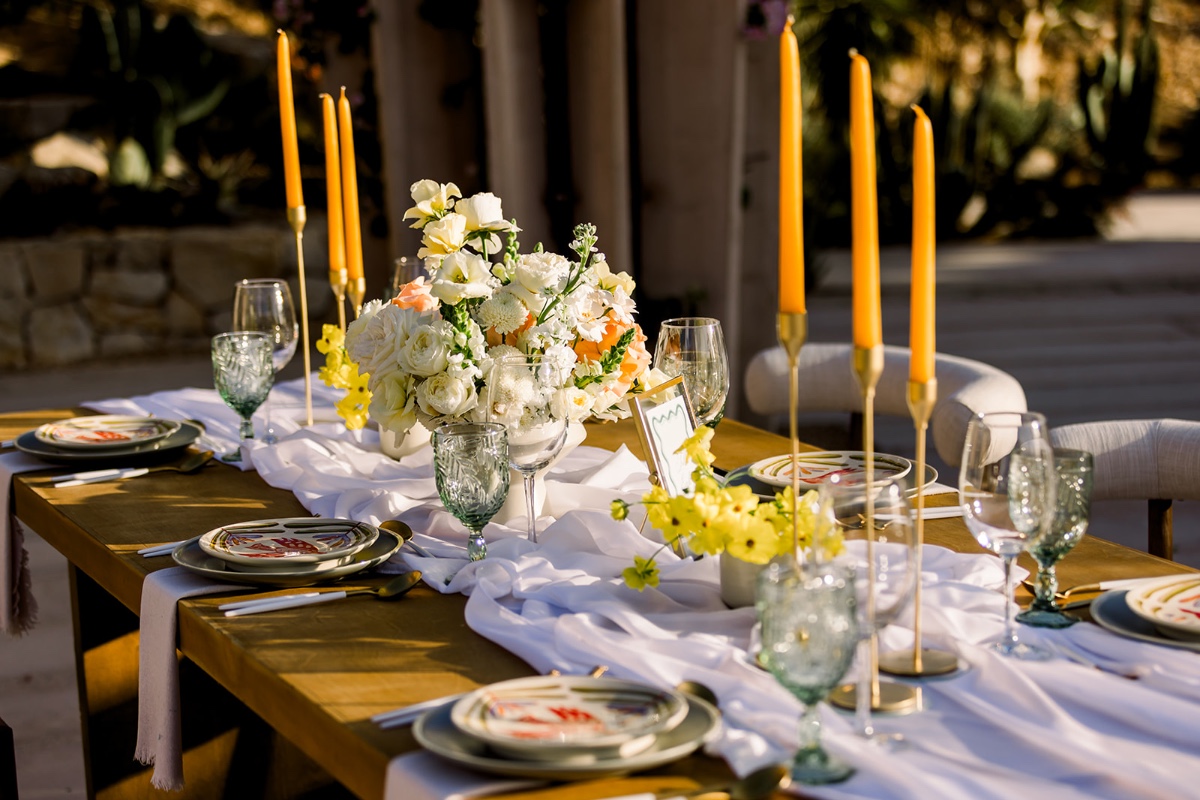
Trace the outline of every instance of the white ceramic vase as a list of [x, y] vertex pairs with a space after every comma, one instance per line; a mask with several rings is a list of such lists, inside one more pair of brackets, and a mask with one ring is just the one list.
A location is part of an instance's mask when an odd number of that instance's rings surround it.
[[[582, 423], [571, 423], [568, 428], [567, 438], [558, 455], [544, 468], [535, 473], [534, 486], [534, 508], [536, 517], [540, 517], [545, 507], [546, 497], [545, 475], [569, 453], [581, 444], [586, 439], [586, 429]], [[504, 504], [492, 519], [496, 522], [507, 525], [513, 520], [526, 518], [527, 512], [525, 489], [523, 475], [518, 471], [510, 469], [510, 484], [509, 493]]]
[[399, 461], [406, 456], [410, 455], [425, 447], [429, 446], [430, 432], [420, 422], [416, 422], [405, 435], [399, 436], [389, 429], [380, 428], [380, 443], [382, 454]]
[[754, 564], [737, 558], [727, 553], [720, 554], [720, 587], [722, 600], [732, 608], [753, 606], [756, 598], [757, 578], [766, 565]]

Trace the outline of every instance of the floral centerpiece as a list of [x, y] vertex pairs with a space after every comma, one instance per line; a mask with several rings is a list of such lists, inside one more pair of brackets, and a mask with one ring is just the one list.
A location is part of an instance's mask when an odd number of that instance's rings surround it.
[[648, 387], [649, 356], [641, 328], [634, 322], [633, 280], [626, 272], [613, 272], [599, 249], [594, 225], [577, 225], [569, 258], [537, 248], [532, 253], [520, 254], [515, 221], [503, 220], [501, 199], [487, 192], [463, 199], [457, 186], [422, 179], [410, 188], [415, 205], [404, 214], [422, 234], [421, 257], [427, 274], [402, 287], [393, 300], [368, 302], [343, 336], [337, 327], [326, 325], [317, 349], [327, 356], [319, 375], [327, 384], [348, 390], [337, 409], [349, 427], [362, 427], [369, 418], [401, 437], [418, 421], [429, 428], [448, 420], [485, 420], [488, 375], [493, 362], [504, 355], [541, 354], [553, 360], [566, 377], [553, 400], [571, 421], [628, 417], [628, 393]]
[[[791, 486], [779, 491], [773, 500], [764, 502], [746, 485], [723, 485], [712, 469], [714, 457], [709, 448], [714, 430], [701, 425], [679, 448], [695, 466], [693, 473], [694, 488], [690, 493], [671, 496], [662, 487], [654, 486], [639, 502], [645, 506], [648, 522], [664, 534], [663, 549], [683, 542], [693, 551], [707, 555], [726, 554], [752, 564], [764, 565], [776, 557], [791, 553], [796, 543], [802, 551], [819, 554], [822, 559], [830, 559], [842, 550], [842, 541], [835, 528], [817, 525], [816, 490], [806, 492], [795, 506], [798, 517], [798, 542], [793, 541], [793, 494]], [[622, 571], [625, 582], [639, 591], [659, 584], [659, 572], [655, 559], [634, 556], [634, 565]], [[619, 521], [628, 517], [630, 503], [616, 498], [611, 505], [611, 515]]]

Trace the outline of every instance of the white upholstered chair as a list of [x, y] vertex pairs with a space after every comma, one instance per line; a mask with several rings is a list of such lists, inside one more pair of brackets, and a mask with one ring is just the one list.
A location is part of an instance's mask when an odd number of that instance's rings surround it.
[[[967, 423], [975, 414], [988, 411], [1023, 411], [1027, 409], [1024, 391], [1017, 380], [1003, 371], [981, 362], [937, 353], [935, 370], [938, 383], [938, 398], [930, 420], [930, 430], [933, 447], [946, 464], [956, 467], [960, 464]], [[799, 366], [799, 413], [840, 412], [860, 415], [862, 408], [861, 391], [851, 368], [852, 345], [845, 343], [809, 343], [802, 347]], [[789, 369], [786, 353], [778, 346], [759, 352], [748, 365], [744, 378], [746, 400], [751, 410], [761, 415], [787, 414]], [[885, 345], [885, 365], [876, 393], [875, 408], [877, 414], [910, 417], [907, 402], [909, 349]]]
[[1094, 477], [1093, 500], [1136, 499], [1148, 501], [1148, 553], [1169, 559], [1173, 558], [1172, 500], [1200, 500], [1200, 422], [1171, 419], [1090, 422], [1051, 428], [1053, 446], [1090, 451], [1094, 458]]

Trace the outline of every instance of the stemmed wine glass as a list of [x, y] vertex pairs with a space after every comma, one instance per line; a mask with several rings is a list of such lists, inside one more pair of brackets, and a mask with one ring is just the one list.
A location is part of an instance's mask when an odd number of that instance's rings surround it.
[[522, 474], [527, 508], [529, 542], [537, 543], [535, 488], [537, 472], [547, 467], [559, 453], [566, 440], [568, 428], [567, 409], [555, 401], [569, 377], [569, 368], [552, 358], [541, 355], [513, 355], [500, 357], [494, 363], [488, 376], [486, 412], [489, 420], [503, 424], [508, 430], [508, 456], [511, 467]]
[[691, 317], [670, 319], [661, 324], [652, 365], [670, 378], [682, 376], [695, 414], [700, 423], [715, 427], [722, 417], [729, 389], [729, 373], [727, 355], [720, 322], [714, 318]]
[[877, 478], [866, 484], [856, 477], [848, 479], [835, 475], [818, 486], [818, 522], [822, 525], [835, 525], [845, 547], [833, 562], [851, 571], [856, 596], [860, 631], [858, 685], [843, 685], [834, 695], [834, 704], [854, 708], [859, 734], [883, 745], [902, 739], [899, 735], [875, 734], [871, 710], [911, 711], [916, 707], [915, 693], [907, 685], [880, 681], [878, 666], [878, 632], [897, 619], [912, 598], [916, 581], [915, 534], [904, 479], [895, 477]]
[[822, 746], [818, 705], [845, 674], [853, 658], [859, 629], [856, 613], [854, 573], [832, 563], [806, 565], [798, 570], [789, 558], [786, 563], [773, 563], [759, 574], [756, 607], [760, 625], [758, 661], [805, 706], [799, 727], [799, 747], [790, 766], [793, 781], [810, 785], [833, 783], [848, 779], [856, 770], [826, 753]]
[[[290, 291], [286, 281], [270, 279], [246, 279], [238, 282], [235, 286], [232, 323], [235, 329], [245, 331], [260, 331], [268, 334], [272, 339], [274, 369], [277, 374], [289, 363], [297, 349], [299, 334], [296, 313]], [[267, 401], [264, 405], [266, 417], [265, 433], [262, 440], [270, 445], [278, 442], [270, 418], [270, 405]]]
[[[225, 403], [238, 413], [241, 418], [239, 432], [241, 440], [254, 439], [254, 432], [251, 417], [255, 410], [264, 402], [274, 381], [275, 371], [272, 359], [273, 345], [269, 333], [237, 331], [219, 334], [212, 339], [212, 353], [214, 384]], [[240, 448], [220, 457], [225, 461], [236, 462], [241, 460]]]
[[1019, 641], [1013, 622], [1013, 562], [1022, 550], [1036, 546], [1050, 529], [1055, 507], [1055, 479], [1053, 453], [1044, 416], [1034, 412], [993, 412], [978, 415], [968, 423], [959, 480], [960, 501], [966, 524], [981, 546], [1003, 558], [1005, 578], [1005, 618], [1003, 638], [993, 646], [1002, 655], [1025, 659], [1041, 660], [1050, 657], [1049, 651]]
[[434, 460], [436, 484], [440, 498], [447, 509], [469, 529], [468, 558], [472, 561], [483, 559], [487, 552], [482, 530], [504, 503], [509, 489], [508, 451], [507, 434], [504, 426], [493, 423], [456, 422], [438, 426], [431, 435]]
[[1054, 454], [1054, 468], [1057, 480], [1053, 519], [1048, 533], [1028, 550], [1039, 566], [1035, 581], [1035, 598], [1028, 609], [1017, 615], [1016, 620], [1034, 627], [1063, 628], [1074, 624], [1078, 620], [1063, 613], [1055, 603], [1055, 595], [1057, 591], [1056, 563], [1075, 547], [1084, 535], [1089, 523], [1090, 505], [1093, 482], [1093, 458], [1090, 452], [1079, 450], [1055, 449]]

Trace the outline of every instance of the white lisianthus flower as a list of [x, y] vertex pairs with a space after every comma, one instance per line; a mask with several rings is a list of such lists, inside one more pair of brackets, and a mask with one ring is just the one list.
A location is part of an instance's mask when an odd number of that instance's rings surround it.
[[432, 376], [421, 382], [417, 388], [417, 401], [421, 410], [432, 417], [451, 416], [461, 416], [474, 408], [478, 400], [472, 381], [443, 372]]
[[493, 330], [502, 335], [513, 332], [523, 325], [529, 315], [529, 311], [519, 298], [510, 291], [500, 290], [486, 300], [478, 309], [478, 317], [482, 327]]
[[445, 370], [448, 366], [454, 338], [454, 329], [447, 321], [438, 320], [415, 327], [398, 353], [398, 362], [401, 368], [414, 375], [428, 377]]
[[588, 392], [571, 385], [557, 391], [551, 401], [552, 414], [557, 417], [565, 417], [572, 422], [577, 422], [583, 420], [591, 413], [594, 402], [593, 398]]
[[412, 228], [421, 228], [431, 221], [441, 217], [449, 210], [451, 197], [462, 197], [459, 189], [454, 183], [440, 184], [432, 180], [426, 179], [412, 184], [410, 188], [410, 193], [416, 205], [405, 212], [403, 219], [416, 218], [417, 222], [413, 224]]
[[431, 292], [440, 301], [453, 305], [466, 298], [487, 297], [492, 293], [492, 280], [487, 262], [478, 255], [460, 250], [445, 256], [433, 277]]
[[480, 230], [505, 231], [514, 227], [503, 218], [501, 199], [493, 194], [485, 192], [477, 194], [456, 203], [455, 210], [466, 218], [467, 229], [473, 231]]
[[422, 246], [417, 253], [418, 258], [426, 258], [430, 256], [445, 255], [459, 251], [465, 243], [466, 227], [466, 220], [462, 215], [450, 213], [425, 225], [422, 241]]
[[417, 422], [415, 386], [415, 379], [410, 375], [396, 371], [377, 383], [372, 390], [372, 395], [368, 410], [370, 417], [378, 423], [380, 427], [388, 429], [399, 436], [403, 436]]
[[571, 269], [571, 262], [562, 256], [554, 253], [542, 252], [523, 255], [517, 260], [514, 271], [514, 280], [528, 291], [539, 295], [547, 292], [560, 290]]
[[365, 305], [359, 317], [347, 327], [346, 348], [351, 359], [357, 363], [360, 373], [369, 373], [373, 384], [399, 368], [398, 351], [403, 347], [408, 335], [406, 323], [410, 315], [415, 316], [415, 312], [395, 305], [373, 301]]

